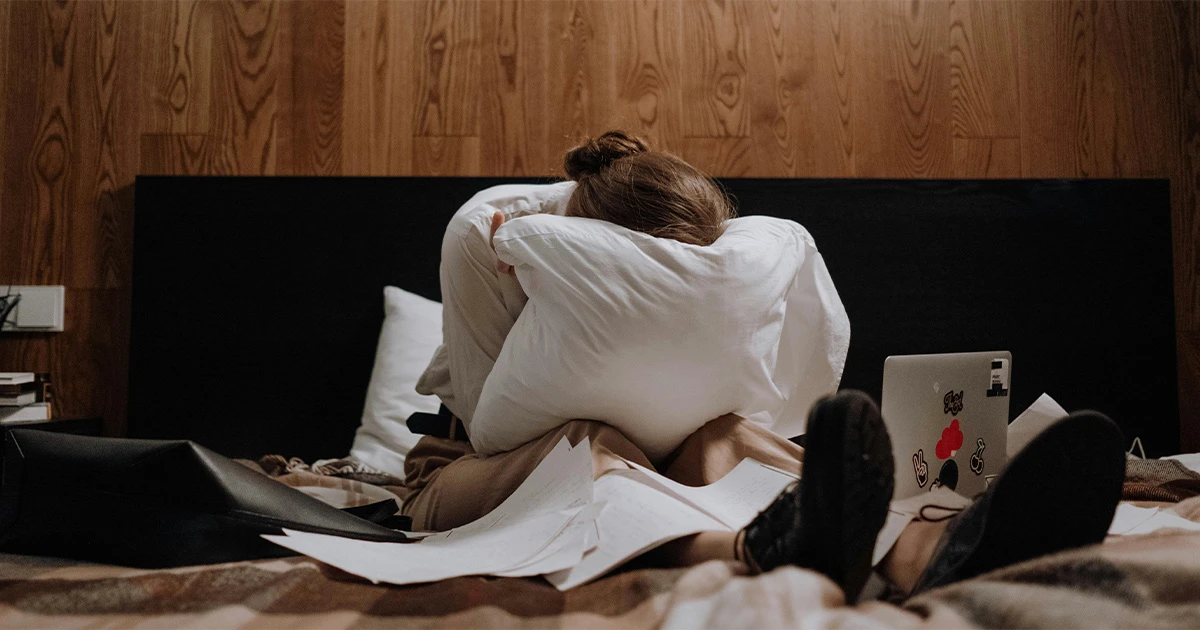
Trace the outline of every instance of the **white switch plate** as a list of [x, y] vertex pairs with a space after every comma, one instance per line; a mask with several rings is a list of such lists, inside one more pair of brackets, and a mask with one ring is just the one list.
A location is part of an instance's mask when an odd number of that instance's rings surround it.
[[0, 296], [8, 294], [21, 294], [21, 299], [2, 325], [2, 331], [53, 332], [60, 332], [64, 330], [65, 286], [42, 286], [0, 285]]

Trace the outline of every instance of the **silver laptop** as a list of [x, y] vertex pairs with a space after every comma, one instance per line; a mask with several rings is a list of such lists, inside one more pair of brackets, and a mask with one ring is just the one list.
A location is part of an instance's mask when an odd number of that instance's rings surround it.
[[892, 441], [896, 464], [894, 499], [903, 499], [940, 487], [948, 487], [966, 498], [981, 493], [1006, 464], [1006, 446], [1011, 366], [1011, 354], [1005, 351], [946, 354], [890, 356], [885, 360], [881, 411]]

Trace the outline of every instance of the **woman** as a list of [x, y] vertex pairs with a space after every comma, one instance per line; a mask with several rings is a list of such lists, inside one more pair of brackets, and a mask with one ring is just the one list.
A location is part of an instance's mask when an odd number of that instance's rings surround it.
[[[667, 459], [652, 463], [643, 451], [615, 429], [598, 422], [574, 421], [512, 451], [482, 458], [454, 434], [468, 431], [484, 383], [526, 299], [510, 268], [490, 248], [491, 237], [506, 220], [536, 211], [605, 220], [633, 230], [698, 246], [712, 245], [735, 213], [728, 199], [710, 178], [676, 156], [650, 150], [641, 139], [611, 131], [569, 151], [563, 165], [572, 182], [542, 187], [489, 216], [469, 212], [471, 201], [452, 221], [443, 244], [444, 343], [416, 387], [420, 393], [438, 395], [448, 412], [448, 438], [425, 436], [407, 457], [406, 471], [410, 492], [403, 509], [419, 529], [442, 530], [472, 521], [499, 505], [564, 435], [574, 444], [588, 436], [597, 477], [632, 460], [688, 485], [713, 483], [746, 457], [801, 474], [801, 479], [740, 532], [704, 532], [663, 546], [656, 552], [667, 564], [688, 565], [714, 559], [742, 562], [749, 571], [766, 571], [788, 564], [820, 571], [842, 587], [848, 601], [854, 601], [870, 573], [872, 555], [893, 491], [893, 458], [890, 441], [876, 405], [862, 392], [845, 391], [816, 403], [807, 422], [807, 450], [734, 414], [713, 419], [681, 443]], [[1124, 464], [1120, 433], [1107, 418], [1087, 412], [1063, 419], [1030, 444], [983, 496], [954, 518], [937, 521], [917, 519], [910, 523], [877, 568], [902, 592], [914, 593], [1051, 551], [1101, 541], [1120, 495]], [[1059, 525], [1047, 533], [1044, 522]]]

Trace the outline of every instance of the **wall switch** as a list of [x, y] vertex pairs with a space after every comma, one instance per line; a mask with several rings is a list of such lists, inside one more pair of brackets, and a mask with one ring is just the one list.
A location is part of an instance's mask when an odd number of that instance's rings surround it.
[[2, 324], [2, 331], [59, 332], [64, 330], [65, 286], [24, 286], [14, 285], [10, 286], [0, 285], [0, 296], [9, 295], [20, 295], [20, 301]]

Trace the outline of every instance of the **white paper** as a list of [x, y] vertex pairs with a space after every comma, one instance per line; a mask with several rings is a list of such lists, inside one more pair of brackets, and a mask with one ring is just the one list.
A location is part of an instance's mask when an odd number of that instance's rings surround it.
[[501, 577], [520, 577], [533, 576], [556, 572], [577, 566], [588, 549], [589, 534], [595, 531], [595, 519], [604, 507], [604, 503], [592, 503], [582, 509], [565, 529], [544, 549], [528, 562], [514, 568], [492, 574]]
[[1187, 454], [1181, 454], [1164, 457], [1163, 459], [1171, 459], [1179, 461], [1183, 466], [1194, 472], [1200, 473], [1200, 453], [1191, 453]]
[[889, 512], [884, 525], [877, 536], [873, 553], [872, 566], [879, 564], [893, 546], [909, 523], [920, 515], [922, 509], [928, 507], [928, 516], [934, 518], [952, 514], [968, 507], [972, 501], [948, 488], [939, 486], [933, 490], [900, 500], [892, 501], [889, 506]]
[[565, 438], [558, 443], [514, 493], [499, 506], [478, 520], [458, 528], [428, 536], [416, 543], [379, 543], [285, 530], [285, 536], [263, 536], [268, 540], [372, 581], [402, 584], [432, 581], [465, 575], [528, 571], [540, 567], [542, 572], [559, 569], [578, 561], [599, 506], [592, 506], [592, 463], [589, 443], [586, 438], [573, 449]]
[[1163, 529], [1177, 529], [1189, 531], [1200, 531], [1200, 523], [1195, 522], [1184, 518], [1175, 513], [1164, 510], [1160, 510], [1149, 518], [1127, 531], [1124, 535], [1131, 536], [1142, 535]]
[[383, 543], [286, 530], [284, 536], [263, 536], [268, 540], [346, 571], [378, 583], [407, 584], [427, 582], [467, 575], [484, 575], [504, 571], [528, 562], [561, 532], [577, 513], [577, 509], [572, 511], [552, 512], [527, 520], [481, 530], [447, 539], [437, 540], [429, 538], [417, 543]]
[[1044, 393], [1037, 399], [1008, 426], [1006, 452], [1008, 461], [1012, 461], [1015, 455], [1047, 427], [1068, 414], [1062, 407], [1047, 394]]
[[681, 498], [691, 506], [720, 522], [730, 531], [736, 531], [748, 524], [782, 492], [798, 478], [773, 467], [762, 464], [747, 457], [722, 478], [712, 484], [698, 487], [683, 485], [633, 462], [627, 462], [635, 468], [630, 471], [616, 471], [607, 475], [619, 475], [637, 479], [653, 486], [657, 486]]
[[585, 437], [575, 447], [571, 447], [567, 438], [563, 437], [513, 493], [498, 506], [482, 518], [449, 531], [437, 534], [430, 538], [443, 538], [493, 527], [514, 520], [522, 520], [543, 513], [584, 506], [592, 501], [593, 472], [589, 438]]
[[1108, 530], [1109, 535], [1123, 535], [1150, 519], [1159, 511], [1157, 507], [1143, 508], [1121, 502], [1117, 507], [1113, 520]]
[[599, 545], [584, 556], [582, 562], [572, 569], [547, 575], [547, 579], [560, 590], [567, 590], [591, 580], [647, 550], [676, 538], [705, 531], [721, 531], [727, 529], [722, 523], [652, 487], [623, 475], [606, 474], [595, 483], [595, 500], [606, 502], [606, 507], [596, 519], [599, 535]]

